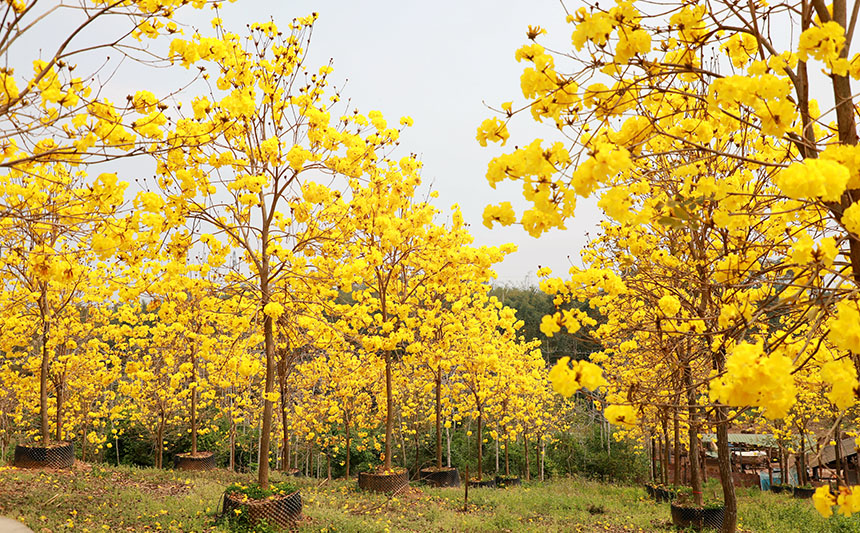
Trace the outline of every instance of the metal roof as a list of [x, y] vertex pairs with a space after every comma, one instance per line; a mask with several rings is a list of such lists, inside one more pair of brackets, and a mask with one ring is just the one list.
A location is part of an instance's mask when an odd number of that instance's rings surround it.
[[[831, 445], [822, 447], [820, 457], [815, 457], [815, 450], [810, 450], [810, 455], [809, 466], [811, 467], [826, 466], [832, 463], [835, 463], [836, 453], [835, 446]], [[841, 445], [841, 457], [846, 457], [855, 455], [857, 452], [855, 440], [854, 438], [847, 438], [842, 440]]]
[[[739, 445], [766, 448], [774, 448], [778, 447], [776, 439], [770, 434], [734, 433], [728, 433], [728, 440], [730, 445], [739, 446]], [[712, 442], [716, 442], [716, 434], [703, 434], [702, 441], [707, 443]], [[814, 440], [807, 436], [807, 449], [812, 449], [815, 444]], [[792, 446], [799, 447], [799, 438], [792, 438]]]

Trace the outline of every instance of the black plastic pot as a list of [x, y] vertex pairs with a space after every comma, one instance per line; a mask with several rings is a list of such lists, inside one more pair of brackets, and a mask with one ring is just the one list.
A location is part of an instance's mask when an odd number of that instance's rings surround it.
[[514, 476], [495, 476], [495, 484], [497, 488], [504, 488], [516, 486], [521, 486], [521, 478]]
[[692, 527], [698, 529], [706, 528], [721, 529], [725, 511], [724, 507], [706, 508], [678, 505], [673, 502], [670, 506], [672, 522], [676, 527], [683, 528]]
[[181, 453], [174, 456], [174, 468], [178, 470], [193, 471], [204, 471], [213, 470], [216, 466], [213, 452], [198, 452], [196, 456], [189, 453]]
[[778, 494], [783, 492], [784, 491], [788, 488], [780, 484], [772, 484], [770, 488], [771, 492]]
[[653, 485], [649, 484], [645, 484], [644, 486], [647, 493], [649, 497], [654, 498], [655, 496], [655, 488]]
[[469, 483], [470, 488], [496, 488], [496, 483], [495, 479], [490, 479], [488, 480], [483, 480], [479, 481], [475, 480], [470, 480]]
[[812, 498], [815, 492], [815, 488], [807, 488], [795, 487], [793, 493], [793, 498], [804, 499], [808, 499]]
[[419, 479], [434, 487], [460, 487], [460, 478], [458, 470], [452, 467], [443, 467], [441, 470], [434, 467], [419, 470]]
[[279, 526], [285, 528], [294, 528], [297, 521], [301, 518], [302, 505], [302, 499], [298, 490], [290, 494], [262, 500], [246, 500], [242, 494], [234, 493], [225, 493], [222, 514], [229, 521], [247, 521], [248, 525], [255, 526], [262, 523]]
[[35, 445], [26, 446], [24, 445], [17, 445], [14, 452], [14, 466], [21, 468], [68, 468], [73, 465], [75, 460], [73, 443], [69, 442], [65, 442], [46, 447]]
[[380, 473], [360, 472], [358, 476], [358, 485], [360, 489], [367, 490], [373, 492], [389, 493], [398, 492], [409, 485], [408, 470], [404, 470], [391, 473]]
[[675, 490], [669, 489], [662, 487], [655, 487], [654, 492], [655, 498], [658, 503], [665, 502], [669, 502], [675, 499]]

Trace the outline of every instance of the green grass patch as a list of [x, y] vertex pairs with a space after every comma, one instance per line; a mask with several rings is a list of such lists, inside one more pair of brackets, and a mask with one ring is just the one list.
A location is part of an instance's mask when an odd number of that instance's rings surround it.
[[[359, 491], [355, 480], [326, 482], [303, 478], [283, 478], [273, 472], [272, 482], [294, 484], [301, 492], [304, 502], [304, 516], [299, 532], [424, 532], [443, 531], [494, 532], [670, 532], [668, 503], [656, 504], [640, 486], [616, 485], [575, 478], [562, 478], [503, 489], [471, 489], [468, 512], [463, 510], [463, 489], [415, 487], [393, 497]], [[227, 532], [227, 526], [215, 522], [222, 495], [231, 483], [252, 484], [254, 477], [222, 471], [194, 473], [139, 468], [77, 465], [74, 470], [42, 472], [0, 467], [0, 514], [20, 520], [38, 533], [117, 531]], [[769, 533], [809, 532], [860, 533], [860, 517], [821, 518], [809, 500], [794, 499], [790, 495], [762, 493], [757, 489], [738, 489], [741, 531]], [[719, 489], [711, 483], [705, 490], [716, 493]]]

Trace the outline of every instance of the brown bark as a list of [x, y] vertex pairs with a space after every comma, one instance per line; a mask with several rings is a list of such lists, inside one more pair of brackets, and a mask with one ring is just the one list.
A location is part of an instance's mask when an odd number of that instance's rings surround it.
[[478, 474], [477, 480], [481, 482], [483, 471], [482, 465], [483, 459], [482, 451], [483, 446], [482, 431], [482, 415], [479, 410], [479, 414], [477, 420], [477, 445], [478, 467]]
[[[264, 490], [269, 488], [269, 454], [273, 409], [273, 402], [269, 399], [274, 387], [274, 347], [273, 318], [264, 314], [264, 343], [266, 362], [266, 374], [264, 394], [264, 405], [261, 432], [258, 453], [259, 460], [258, 467], [258, 484]], [[269, 284], [269, 264], [267, 248], [268, 244], [268, 232], [264, 229], [262, 240], [264, 253], [262, 254], [260, 275], [262, 296], [261, 301], [261, 312], [270, 301]]]
[[436, 467], [441, 469], [442, 465], [442, 447], [441, 424], [441, 367], [437, 369], [435, 379], [435, 417], [436, 439]]
[[673, 485], [678, 486], [680, 483], [680, 474], [681, 444], [679, 426], [678, 408], [676, 406], [673, 410], [673, 429], [674, 433], [673, 452], [673, 458], [674, 462], [673, 467]]
[[737, 529], [737, 501], [733, 481], [731, 466], [731, 457], [728, 445], [728, 420], [725, 406], [719, 406], [715, 408], [717, 442], [720, 478], [723, 490], [723, 495], [725, 508], [724, 517], [721, 533], [735, 533]]
[[47, 296], [47, 289], [44, 285], [42, 288], [40, 302], [40, 312], [42, 323], [41, 346], [40, 385], [40, 432], [43, 445], [47, 445], [50, 441], [48, 414], [48, 375], [50, 367], [49, 351], [48, 349], [49, 327]]
[[702, 481], [699, 462], [698, 431], [698, 416], [696, 404], [696, 393], [692, 379], [692, 372], [689, 364], [685, 363], [683, 369], [684, 386], [686, 390], [689, 420], [689, 427], [688, 431], [689, 441], [689, 458], [691, 486], [696, 506], [702, 506]]
[[192, 353], [192, 372], [191, 381], [193, 385], [191, 393], [191, 452], [192, 456], [197, 454], [198, 448], [198, 433], [197, 410], [197, 362], [196, 357]]
[[55, 433], [56, 441], [61, 442], [63, 439], [62, 425], [63, 427], [63, 397], [64, 389], [61, 378], [55, 386], [56, 392], [56, 411], [55, 415], [56, 435]]
[[391, 458], [392, 452], [391, 439], [392, 441], [393, 417], [393, 399], [392, 382], [391, 365], [392, 361], [391, 352], [387, 350], [385, 352], [385, 378], [386, 390], [386, 409], [384, 458], [383, 467], [384, 470], [390, 470], [392, 466]]
[[529, 448], [529, 444], [528, 435], [525, 431], [523, 435], [524, 439], [525, 459], [525, 477], [527, 481], [530, 480], [530, 465]]
[[346, 447], [345, 454], [346, 454], [345, 465], [346, 469], [345, 474], [345, 478], [348, 480], [350, 477], [350, 458], [351, 442], [350, 425], [348, 415], [345, 419], [345, 442]]

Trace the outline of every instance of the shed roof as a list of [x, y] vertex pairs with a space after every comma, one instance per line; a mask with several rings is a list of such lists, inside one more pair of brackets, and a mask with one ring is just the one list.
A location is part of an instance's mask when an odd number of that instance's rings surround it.
[[[812, 457], [809, 462], [809, 466], [812, 467], [826, 466], [831, 463], [835, 463], [836, 453], [835, 446], [831, 445], [826, 445], [821, 450], [820, 457]], [[841, 443], [841, 456], [846, 457], [855, 455], [857, 452], [856, 443], [854, 438], [844, 438]]]

